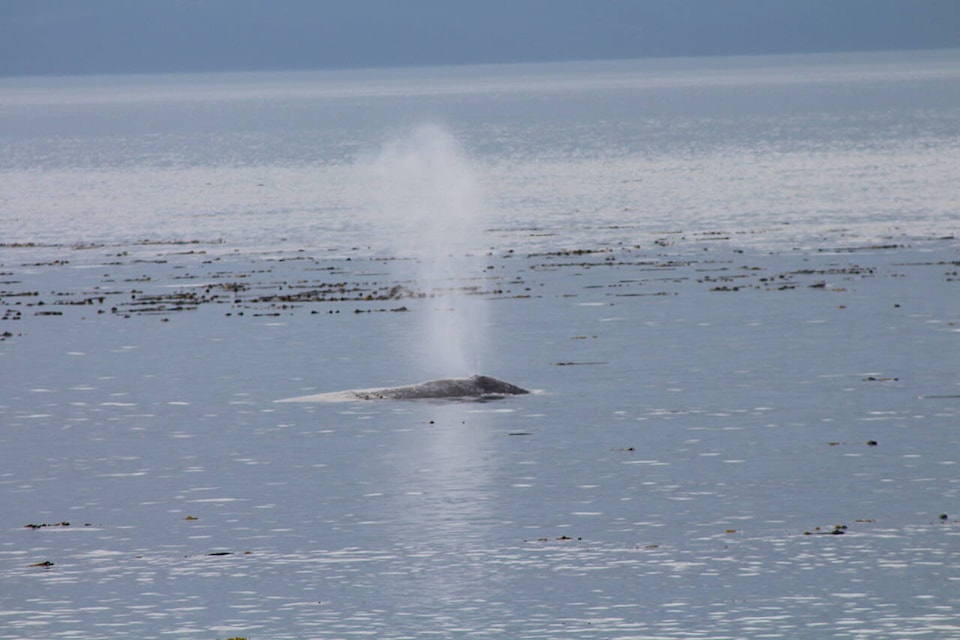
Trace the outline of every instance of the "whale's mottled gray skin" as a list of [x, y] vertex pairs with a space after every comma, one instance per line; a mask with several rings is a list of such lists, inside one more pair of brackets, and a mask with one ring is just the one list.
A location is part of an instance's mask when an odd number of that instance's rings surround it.
[[404, 400], [411, 399], [420, 399], [493, 398], [514, 395], [528, 394], [529, 391], [504, 381], [489, 376], [475, 375], [468, 378], [439, 379], [413, 385], [367, 390], [359, 390], [351, 392], [358, 398], [363, 400], [392, 399]]
[[288, 398], [274, 401], [284, 403], [323, 402], [346, 402], [376, 400], [412, 400], [425, 399], [474, 400], [480, 401], [530, 393], [530, 391], [489, 376], [475, 375], [468, 378], [457, 378], [433, 380], [413, 385], [374, 389], [357, 389]]

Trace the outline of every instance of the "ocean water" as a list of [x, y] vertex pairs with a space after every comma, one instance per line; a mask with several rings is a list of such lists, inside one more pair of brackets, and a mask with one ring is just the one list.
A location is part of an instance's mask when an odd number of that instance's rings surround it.
[[[960, 53], [944, 51], [704, 60], [674, 60], [282, 74], [2, 79], [0, 92], [0, 638], [642, 638], [951, 637], [960, 635], [960, 482], [957, 471], [960, 436], [960, 214]], [[478, 370], [534, 390], [533, 395], [486, 402], [275, 403], [290, 396], [409, 383]]]
[[[0, 80], [0, 197], [4, 242], [66, 243], [153, 240], [222, 240], [236, 246], [351, 247], [373, 236], [362, 223], [375, 201], [364, 166], [371, 164], [384, 146], [426, 123], [445, 127], [463, 147], [488, 198], [491, 226], [505, 229], [490, 244], [514, 242], [512, 230], [533, 227], [556, 236], [544, 246], [576, 245], [583, 238], [621, 242], [625, 224], [634, 235], [693, 229], [739, 231], [800, 244], [838, 226], [856, 237], [903, 233], [936, 233], [956, 212], [957, 111], [960, 107], [956, 51], [860, 55], [653, 61], [320, 73]], [[528, 233], [520, 244], [526, 249], [533, 241]]]

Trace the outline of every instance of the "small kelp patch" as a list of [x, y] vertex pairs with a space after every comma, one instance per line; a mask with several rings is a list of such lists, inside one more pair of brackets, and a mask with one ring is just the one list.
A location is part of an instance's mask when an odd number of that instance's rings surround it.
[[803, 535], [843, 535], [847, 532], [848, 526], [846, 525], [836, 524], [831, 527], [823, 528], [819, 526], [815, 527], [813, 531], [805, 531]]
[[27, 524], [23, 527], [35, 530], [44, 528], [55, 527], [69, 527], [70, 523], [66, 521], [60, 521], [62, 522], [47, 524], [49, 523], [31, 524]]

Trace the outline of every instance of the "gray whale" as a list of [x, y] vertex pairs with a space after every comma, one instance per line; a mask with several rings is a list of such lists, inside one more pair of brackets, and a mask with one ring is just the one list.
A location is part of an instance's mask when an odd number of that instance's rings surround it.
[[354, 391], [358, 398], [366, 400], [377, 399], [419, 399], [442, 398], [492, 398], [513, 395], [528, 394], [528, 390], [489, 376], [475, 375], [468, 378], [458, 378], [434, 380], [412, 385], [370, 390], [362, 390]]
[[472, 399], [479, 400], [501, 398], [506, 396], [528, 394], [528, 390], [489, 376], [475, 375], [467, 378], [454, 378], [433, 380], [411, 385], [374, 389], [362, 389], [289, 398], [277, 402], [331, 402], [357, 400], [378, 400], [382, 399], [405, 400], [428, 399]]

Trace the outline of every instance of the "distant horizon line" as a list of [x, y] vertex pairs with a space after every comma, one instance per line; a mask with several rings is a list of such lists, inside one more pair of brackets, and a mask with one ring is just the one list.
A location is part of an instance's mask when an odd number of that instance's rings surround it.
[[836, 55], [863, 55], [889, 53], [960, 52], [960, 47], [898, 47], [893, 48], [837, 49], [711, 54], [665, 55], [654, 54], [632, 57], [609, 57], [554, 59], [547, 60], [533, 59], [506, 61], [485, 61], [420, 64], [370, 65], [342, 66], [230, 68], [100, 71], [80, 72], [0, 73], [0, 79], [7, 80], [35, 78], [41, 79], [128, 76], [169, 76], [274, 73], [349, 72], [426, 69], [447, 69], [479, 67], [520, 66], [528, 65], [533, 66], [585, 63], [621, 62], [648, 60], [689, 60], [808, 57]]

